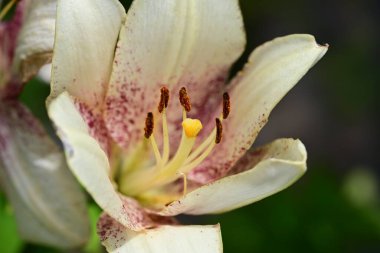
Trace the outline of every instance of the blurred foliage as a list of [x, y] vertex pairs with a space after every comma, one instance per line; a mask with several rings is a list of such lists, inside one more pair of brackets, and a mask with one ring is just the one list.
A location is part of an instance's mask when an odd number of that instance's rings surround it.
[[46, 98], [49, 94], [50, 90], [49, 85], [40, 81], [39, 79], [35, 78], [34, 77], [25, 87], [20, 97], [20, 99], [33, 113], [39, 119], [46, 124], [49, 122], [45, 105], [45, 100]]
[[89, 241], [84, 249], [84, 253], [99, 253], [103, 252], [99, 237], [98, 236], [96, 230], [96, 225], [98, 218], [101, 214], [101, 210], [95, 203], [91, 203], [89, 206], [89, 214], [91, 225], [91, 236]]
[[18, 235], [17, 230], [16, 223], [13, 216], [12, 217], [11, 209], [4, 196], [0, 194], [0, 252], [9, 253], [17, 253], [22, 249], [23, 243]]
[[206, 224], [219, 222], [221, 224], [225, 253], [237, 252], [241, 253], [258, 252], [317, 252], [330, 253], [345, 252], [379, 252], [380, 232], [380, 206], [363, 206], [359, 207], [347, 198], [342, 188], [343, 182], [327, 167], [314, 167], [308, 171], [308, 175], [295, 185], [286, 190], [267, 199], [229, 213], [206, 217], [201, 220]]
[[[3, 196], [0, 191], [0, 252], [3, 253], [58, 253], [62, 251], [40, 245], [37, 245], [23, 242], [19, 236], [17, 230], [15, 218], [12, 214], [12, 210], [10, 206], [7, 202], [4, 195]], [[97, 220], [102, 210], [94, 203], [90, 203], [88, 212], [89, 214], [91, 225], [91, 236], [88, 242], [82, 250], [68, 251], [71, 252], [96, 253], [102, 253], [103, 251], [99, 238], [96, 232], [96, 226]]]

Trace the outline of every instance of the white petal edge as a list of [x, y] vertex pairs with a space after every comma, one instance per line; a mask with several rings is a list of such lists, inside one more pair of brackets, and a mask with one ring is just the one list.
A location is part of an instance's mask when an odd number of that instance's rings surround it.
[[67, 160], [69, 167], [73, 173], [102, 209], [123, 225], [132, 229], [141, 230], [144, 224], [129, 219], [127, 211], [129, 210], [116, 190], [114, 184], [109, 177], [108, 173], [110, 169], [109, 161], [107, 156], [99, 144], [89, 133], [88, 127], [82, 118], [79, 112], [76, 108], [68, 92], [64, 92], [51, 102], [48, 107], [48, 112], [49, 116], [54, 123], [57, 129], [57, 133], [63, 143]]
[[21, 30], [18, 36], [15, 54], [12, 66], [13, 72], [18, 74], [22, 77], [22, 81], [27, 81], [34, 75], [37, 73], [41, 66], [51, 62], [54, 41], [56, 9], [57, 0], [30, 0], [26, 1], [25, 10], [25, 15]]
[[290, 139], [279, 139], [260, 149], [266, 152], [260, 152], [259, 157], [253, 157], [242, 164], [243, 168], [238, 168], [240, 173], [228, 176], [214, 182], [205, 185], [187, 194], [179, 200], [172, 203], [157, 214], [169, 216], [182, 213], [198, 215], [200, 214], [219, 213], [235, 209], [253, 203], [276, 193], [288, 187], [300, 178], [306, 172], [306, 161], [307, 155], [306, 150], [301, 141]]
[[102, 216], [100, 221], [98, 224], [98, 232], [100, 235], [102, 243], [106, 248], [109, 253], [133, 253], [131, 252], [145, 253], [222, 253], [223, 250], [221, 234], [219, 225], [203, 226], [175, 226], [163, 225], [153, 229], [148, 229], [140, 232], [136, 232], [126, 229], [121, 225], [113, 221], [113, 222], [106, 216]]
[[[295, 85], [307, 72], [317, 62], [321, 59], [328, 49], [328, 45], [322, 46], [316, 43], [315, 39], [312, 35], [304, 34], [295, 34], [277, 38], [262, 45], [255, 49], [250, 56], [248, 62], [241, 73], [236, 76], [232, 81], [230, 86], [231, 110], [229, 118], [223, 122], [223, 139], [219, 146], [202, 166], [199, 170], [194, 170], [193, 178], [191, 174], [189, 178], [205, 182], [219, 177], [225, 174], [236, 161], [251, 147], [259, 132], [266, 123], [271, 111], [277, 104]], [[217, 172], [217, 175], [207, 175], [207, 172]], [[203, 175], [200, 171], [208, 170]]]
[[0, 113], [0, 181], [12, 205], [16, 218], [19, 233], [26, 241], [62, 248], [70, 248], [82, 246], [88, 240], [90, 233], [89, 221], [87, 215], [86, 200], [82, 190], [68, 168], [63, 154], [59, 148], [50, 138], [30, 112], [18, 102], [12, 102], [8, 104], [0, 104], [6, 113]]
[[66, 90], [72, 95], [78, 98], [90, 106], [101, 106], [109, 80], [115, 48], [121, 25], [125, 17], [125, 11], [121, 4], [115, 0], [83, 0], [79, 1], [75, 0], [58, 0], [55, 41], [52, 68], [51, 99], [57, 96], [62, 92]]

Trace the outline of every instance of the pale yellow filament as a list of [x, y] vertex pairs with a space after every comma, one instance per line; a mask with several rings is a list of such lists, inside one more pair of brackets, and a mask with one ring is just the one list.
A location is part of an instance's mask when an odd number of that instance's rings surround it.
[[154, 155], [156, 160], [156, 164], [158, 167], [162, 166], [162, 160], [161, 155], [159, 150], [155, 139], [153, 133], [149, 138], [152, 146]]
[[18, 0], [12, 0], [1, 10], [0, 15], [0, 19], [1, 21], [4, 17], [9, 11], [12, 7], [17, 1]]
[[[197, 119], [193, 119], [187, 118], [187, 113], [185, 109], [183, 109], [183, 128], [181, 140], [174, 156], [169, 161], [170, 151], [170, 147], [167, 119], [166, 107], [162, 112], [163, 149], [161, 154], [153, 134], [149, 137], [150, 141], [156, 161], [156, 165], [150, 168], [141, 169], [137, 171], [133, 171], [124, 178], [126, 183], [122, 188], [124, 192], [130, 195], [140, 195], [151, 189], [157, 189], [180, 178], [182, 175], [183, 179], [183, 194], [186, 194], [187, 190], [187, 174], [193, 169], [203, 162], [210, 154], [216, 145], [215, 141], [216, 135], [216, 128], [214, 128], [207, 138], [193, 151], [192, 151], [199, 132], [202, 128], [201, 122]], [[222, 117], [219, 118], [222, 122]]]
[[163, 150], [162, 163], [163, 167], [168, 161], [170, 152], [170, 148], [169, 144], [170, 144], [168, 132], [167, 118], [166, 115], [166, 108], [164, 108], [162, 114], [163, 133]]
[[183, 177], [183, 196], [187, 194], [187, 177], [185, 173], [181, 173], [181, 174]]
[[157, 181], [161, 184], [163, 180], [166, 184], [167, 181], [171, 181], [176, 178], [178, 178], [178, 173], [177, 175], [178, 170], [183, 164], [187, 158], [192, 149], [195, 142], [195, 137], [191, 138], [187, 137], [183, 130], [181, 141], [178, 149], [176, 153], [172, 159], [167, 165], [162, 168], [160, 172]]
[[[189, 164], [191, 162], [203, 152], [211, 143], [215, 141], [216, 135], [216, 128], [213, 129], [213, 130], [205, 140], [190, 154], [185, 163], [185, 165]], [[223, 116], [222, 114], [219, 118], [222, 123], [223, 121]]]
[[210, 135], [192, 152], [187, 159], [185, 163], [185, 165], [189, 163], [193, 160], [205, 150], [210, 144], [211, 143], [215, 140], [216, 129], [214, 127], [214, 129]]

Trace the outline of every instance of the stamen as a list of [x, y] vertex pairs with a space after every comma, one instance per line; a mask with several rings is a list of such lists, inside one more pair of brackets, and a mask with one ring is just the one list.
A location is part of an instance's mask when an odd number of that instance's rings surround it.
[[[198, 157], [192, 161], [190, 160], [189, 159], [186, 161], [191, 161], [191, 162], [184, 163], [186, 164], [179, 170], [183, 173], [188, 173], [202, 162], [203, 162], [206, 157], [211, 153], [216, 144], [220, 143], [220, 142], [222, 138], [222, 127], [221, 120], [218, 118], [216, 118], [216, 129], [215, 142], [210, 143], [206, 150]], [[215, 134], [215, 131], [213, 131], [212, 135], [209, 136], [212, 136]], [[200, 144], [203, 145], [203, 144], [204, 143]]]
[[156, 186], [163, 185], [167, 183], [171, 182], [178, 178], [178, 170], [183, 166], [193, 147], [197, 136], [201, 129], [202, 129], [202, 125], [200, 121], [196, 119], [187, 118], [182, 122], [183, 129], [181, 141], [178, 148], [176, 153], [169, 163], [161, 169], [157, 178], [155, 182]]
[[154, 122], [153, 113], [151, 112], [150, 111], [147, 115], [145, 122], [145, 129], [144, 127], [145, 135], [144, 133], [145, 138], [150, 139], [148, 138], [152, 135], [154, 127]]
[[191, 162], [182, 167], [180, 170], [183, 173], [187, 173], [189, 172], [197, 166], [202, 162], [204, 161], [204, 159], [208, 157], [208, 156], [211, 152], [215, 146], [217, 144], [214, 142], [213, 141], [201, 155]]
[[173, 181], [178, 178], [179, 174], [178, 173], [178, 169], [181, 168], [189, 155], [194, 145], [196, 138], [194, 137], [188, 137], [185, 133], [185, 131], [183, 131], [181, 141], [178, 148], [176, 153], [169, 163], [164, 167], [161, 170], [156, 180], [156, 186], [164, 185], [165, 184]]
[[[185, 165], [189, 164], [191, 162], [203, 152], [204, 152], [206, 148], [210, 145], [210, 144], [214, 139], [216, 142], [216, 136], [217, 126], [215, 128], [207, 138], [207, 139], [202, 142], [189, 156], [185, 163]], [[223, 111], [220, 116], [219, 118], [220, 124], [216, 123], [218, 124], [216, 125], [220, 125], [219, 132], [221, 133], [222, 128], [221, 123], [221, 122], [229, 116], [231, 106], [230, 103], [230, 99], [229, 95], [226, 91], [223, 95]], [[220, 139], [221, 139], [221, 134], [219, 135]]]
[[162, 87], [160, 101], [158, 105], [158, 111], [162, 114], [163, 142], [163, 157], [161, 155], [155, 140], [153, 132], [154, 126], [154, 120], [152, 111], [148, 113], [145, 123], [145, 138], [150, 140], [156, 160], [156, 164], [151, 167], [146, 167], [139, 171], [131, 170], [129, 174], [125, 176], [125, 181], [129, 183], [124, 186], [123, 191], [130, 195], [135, 195], [143, 194], [150, 189], [154, 188], [158, 188], [179, 179], [183, 176], [183, 194], [187, 194], [187, 174], [203, 162], [211, 153], [216, 145], [222, 141], [223, 129], [222, 122], [229, 116], [231, 108], [230, 99], [228, 92], [223, 94], [222, 108], [223, 110], [218, 118], [215, 119], [215, 127], [208, 136], [197, 148], [193, 150], [196, 139], [203, 126], [199, 119], [195, 119], [187, 118], [186, 113], [191, 110], [191, 106], [190, 99], [187, 93], [186, 88], [182, 87], [179, 92], [179, 100], [183, 108], [182, 137], [177, 150], [170, 160], [168, 128], [166, 115], [169, 99], [169, 91], [166, 87]]
[[210, 144], [211, 142], [212, 144], [215, 139], [216, 129], [214, 129], [211, 134], [207, 137], [207, 139], [202, 142], [194, 151], [190, 154], [185, 163], [185, 165], [189, 163], [201, 154]]
[[17, 1], [18, 0], [12, 0], [1, 10], [0, 15], [0, 19], [1, 21], [4, 17], [9, 11], [12, 7]]
[[144, 136], [151, 141], [152, 146], [153, 150], [156, 160], [157, 166], [161, 166], [162, 158], [161, 160], [161, 155], [158, 148], [157, 144], [153, 135], [154, 123], [154, 119], [152, 111], [147, 114], [147, 117], [145, 123], [145, 129], [144, 127], [145, 132]]
[[187, 177], [185, 173], [181, 173], [181, 174], [183, 178], [183, 196], [187, 194]]
[[169, 91], [166, 87], [162, 87], [161, 90], [161, 95], [159, 104], [158, 109], [158, 110], [161, 114], [163, 110], [168, 107], [169, 95]]
[[230, 103], [230, 98], [228, 93], [226, 91], [223, 95], [223, 119], [227, 119], [227, 118], [229, 115], [231, 106]]
[[221, 120], [218, 118], [214, 119], [216, 120], [216, 134], [215, 143], [218, 144], [221, 142], [222, 136], [222, 129], [223, 131]]
[[169, 158], [170, 150], [169, 143], [168, 127], [167, 123], [166, 110], [167, 106], [168, 108], [169, 96], [169, 91], [166, 87], [162, 87], [161, 90], [161, 95], [160, 102], [158, 108], [159, 112], [162, 113], [162, 124], [163, 132], [163, 152], [162, 165], [166, 164]]
[[166, 110], [164, 110], [162, 114], [163, 133], [163, 157], [162, 164], [165, 165], [169, 159], [170, 149], [170, 145], [168, 130], [167, 119], [166, 114]]
[[181, 105], [182, 105], [186, 112], [190, 112], [191, 108], [191, 104], [190, 99], [187, 93], [187, 91], [185, 87], [182, 87], [179, 92], [179, 97]]

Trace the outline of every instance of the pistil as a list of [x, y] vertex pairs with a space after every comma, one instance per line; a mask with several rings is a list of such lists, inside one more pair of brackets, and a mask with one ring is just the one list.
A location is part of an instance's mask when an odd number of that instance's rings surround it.
[[222, 141], [222, 121], [227, 118], [230, 112], [230, 100], [227, 93], [223, 93], [223, 110], [220, 116], [215, 119], [215, 127], [206, 139], [194, 150], [193, 149], [197, 137], [202, 128], [202, 123], [197, 119], [192, 119], [187, 117], [187, 113], [191, 112], [191, 105], [190, 98], [186, 90], [183, 86], [179, 92], [179, 99], [180, 103], [183, 108], [182, 135], [178, 148], [175, 154], [170, 159], [169, 135], [167, 121], [167, 110], [169, 99], [169, 91], [165, 86], [161, 90], [161, 96], [157, 111], [162, 115], [162, 134], [163, 138], [162, 153], [162, 157], [154, 136], [154, 117], [152, 112], [148, 112], [145, 124], [145, 129], [144, 137], [150, 141], [156, 162], [153, 167], [131, 171], [131, 174], [127, 174], [122, 180], [124, 183], [121, 190], [128, 195], [141, 195], [148, 196], [144, 193], [157, 190], [164, 186], [173, 182], [182, 177], [183, 181], [184, 194], [186, 192], [187, 186], [187, 173], [188, 173], [203, 162], [211, 153], [216, 145]]
[[177, 179], [180, 175], [178, 174], [179, 170], [183, 165], [192, 150], [195, 143], [196, 138], [202, 127], [200, 120], [187, 118], [182, 122], [183, 130], [180, 144], [176, 153], [170, 162], [166, 166], [162, 168], [160, 174], [156, 180], [157, 184], [162, 185], [173, 181]]

